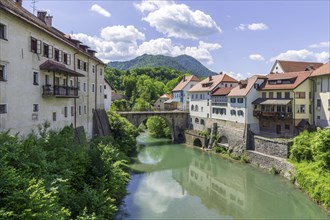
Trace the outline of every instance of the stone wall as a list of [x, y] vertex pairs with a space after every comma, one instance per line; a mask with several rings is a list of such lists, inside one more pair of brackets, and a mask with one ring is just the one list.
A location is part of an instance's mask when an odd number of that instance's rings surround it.
[[273, 169], [273, 171], [279, 172], [279, 174], [285, 177], [285, 178], [290, 179], [294, 173], [295, 171], [293, 165], [289, 163], [286, 159], [272, 156], [253, 151], [247, 150], [246, 152], [249, 158], [250, 163], [259, 167], [270, 170]]
[[258, 152], [259, 152], [273, 156], [284, 158], [288, 158], [289, 154], [289, 150], [293, 142], [292, 141], [288, 141], [276, 139], [272, 139], [259, 136], [254, 136], [254, 150]]
[[186, 140], [185, 144], [192, 146], [194, 146], [194, 142], [196, 139], [200, 139], [201, 143], [202, 143], [202, 147], [205, 148], [207, 145], [207, 141], [208, 141], [206, 137], [198, 134], [198, 132], [193, 130], [186, 130], [185, 133], [185, 140]]

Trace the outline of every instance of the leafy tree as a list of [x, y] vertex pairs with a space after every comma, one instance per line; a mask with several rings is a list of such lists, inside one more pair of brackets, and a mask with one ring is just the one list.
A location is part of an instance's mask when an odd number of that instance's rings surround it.
[[135, 103], [132, 109], [134, 111], [148, 111], [153, 109], [151, 105], [149, 104], [151, 103], [149, 103], [142, 98], [138, 98]]
[[161, 137], [170, 138], [171, 136], [170, 128], [169, 127], [165, 119], [161, 117], [157, 116], [153, 116], [149, 118], [148, 119], [146, 125], [151, 136], [156, 137]]

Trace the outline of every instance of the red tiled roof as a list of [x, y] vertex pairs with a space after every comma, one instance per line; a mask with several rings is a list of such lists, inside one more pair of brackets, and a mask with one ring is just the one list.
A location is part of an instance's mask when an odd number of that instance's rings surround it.
[[[290, 90], [294, 89], [302, 83], [311, 75], [312, 71], [301, 71], [299, 72], [282, 73], [278, 74], [268, 74], [267, 76], [268, 80], [264, 83], [262, 85], [260, 89], [263, 90]], [[293, 79], [293, 83], [289, 84], [269, 84], [269, 81], [275, 80], [279, 80], [281, 79]]]
[[278, 60], [278, 62], [282, 68], [285, 73], [290, 72], [306, 71], [314, 70], [318, 68], [323, 65], [323, 63], [315, 62], [308, 62], [296, 61], [292, 61]]
[[228, 75], [226, 74], [218, 74], [220, 75], [215, 75], [208, 77], [202, 81], [197, 84], [188, 91], [191, 92], [206, 92], [213, 91], [219, 84], [223, 82], [223, 83], [227, 82], [228, 83], [237, 83], [237, 80], [236, 80]]
[[16, 4], [14, 1], [10, 0], [1, 0], [0, 3], [0, 11], [3, 10], [19, 18], [25, 22], [30, 24], [54, 37], [63, 42], [69, 46], [79, 50], [80, 52], [105, 65], [101, 60], [96, 57], [89, 54], [84, 50], [82, 50], [76, 46], [76, 44], [71, 41], [73, 39], [68, 39], [68, 38], [64, 33], [57, 29], [53, 27], [48, 26], [46, 23], [31, 13], [23, 7]]
[[215, 89], [213, 93], [211, 94], [214, 96], [221, 96], [228, 95], [230, 92], [234, 87], [222, 87], [224, 88], [219, 88]]
[[254, 85], [257, 80], [260, 79], [267, 79], [267, 76], [261, 75], [255, 75], [244, 81], [247, 81], [247, 83], [244, 87], [240, 87], [240, 85], [237, 86], [233, 89], [231, 91], [228, 95], [229, 96], [246, 96], [251, 89]]
[[310, 76], [312, 77], [326, 75], [330, 75], [330, 62], [329, 62], [325, 64], [314, 71], [312, 73]]
[[183, 90], [188, 83], [192, 81], [198, 82], [200, 81], [196, 76], [192, 75], [190, 76], [184, 76], [184, 77], [176, 87], [172, 90], [173, 92], [178, 91], [179, 91]]

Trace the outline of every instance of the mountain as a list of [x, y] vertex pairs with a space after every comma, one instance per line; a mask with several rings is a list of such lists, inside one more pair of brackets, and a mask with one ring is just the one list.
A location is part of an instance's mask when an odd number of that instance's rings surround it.
[[162, 55], [151, 55], [145, 54], [135, 58], [131, 60], [127, 61], [119, 62], [121, 61], [109, 62], [108, 65], [109, 67], [114, 68], [120, 70], [126, 70], [138, 68], [149, 67], [166, 67], [171, 68], [185, 72], [188, 72], [196, 76], [201, 77], [206, 77], [211, 75], [215, 75], [216, 73], [211, 71], [202, 64], [199, 61], [192, 57], [187, 55], [182, 55], [175, 57], [166, 56]]

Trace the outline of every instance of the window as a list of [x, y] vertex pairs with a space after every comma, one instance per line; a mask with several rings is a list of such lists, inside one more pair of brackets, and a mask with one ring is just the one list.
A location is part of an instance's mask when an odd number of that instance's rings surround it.
[[195, 105], [195, 111], [198, 111], [198, 107], [199, 106]]
[[199, 124], [204, 125], [205, 125], [205, 123], [203, 119], [202, 118], [200, 122], [202, 122]]
[[236, 111], [235, 110], [231, 110], [230, 113], [232, 115], [236, 115]]
[[84, 81], [83, 86], [83, 91], [86, 92], [86, 83]]
[[281, 92], [277, 92], [277, 95], [276, 95], [278, 99], [282, 98], [282, 93]]
[[101, 67], [100, 72], [101, 77], [103, 73], [103, 69]]
[[273, 98], [274, 94], [273, 92], [269, 92], [269, 98]]
[[238, 98], [237, 101], [239, 103], [243, 103], [243, 98]]
[[191, 111], [194, 111], [194, 105], [191, 105]]
[[53, 121], [56, 121], [56, 112], [53, 112]]
[[74, 106], [71, 106], [71, 116], [74, 116], [75, 110], [74, 111]]
[[321, 106], [321, 99], [317, 99], [317, 107], [320, 108]]
[[199, 124], [199, 119], [197, 118], [195, 118], [195, 123], [198, 124]]
[[95, 65], [92, 65], [92, 72], [95, 73]]
[[207, 106], [209, 106], [209, 99], [207, 99]]
[[100, 93], [102, 93], [102, 85], [100, 85]]
[[92, 92], [95, 92], [95, 84], [92, 84]]
[[86, 71], [87, 71], [87, 63], [85, 62], [83, 62], [83, 70]]
[[33, 85], [39, 85], [38, 81], [39, 83], [39, 79], [38, 72], [33, 72]]
[[84, 109], [84, 114], [87, 114], [87, 108], [85, 104]]
[[67, 65], [71, 65], [71, 54], [65, 53], [63, 53], [63, 62]]
[[80, 81], [77, 82], [78, 91], [80, 91]]
[[232, 103], [236, 103], [236, 98], [230, 98], [230, 102]]
[[7, 81], [6, 70], [6, 66], [5, 65], [1, 65], [0, 63], [0, 81]]
[[285, 98], [288, 99], [290, 98], [290, 92], [285, 92]]
[[41, 54], [41, 41], [36, 39], [32, 37], [31, 38], [31, 52], [34, 53]]
[[68, 107], [64, 107], [64, 117], [67, 118], [68, 116]]
[[237, 116], [244, 116], [244, 112], [242, 110], [238, 110], [237, 114], [239, 115]]
[[7, 38], [6, 33], [7, 35], [6, 30], [6, 26], [5, 25], [0, 23], [0, 39], [2, 39], [6, 40]]
[[33, 104], [33, 112], [38, 112], [39, 110], [39, 105], [37, 104]]
[[296, 106], [297, 112], [298, 113], [305, 113], [305, 105], [298, 105]]
[[53, 56], [53, 46], [51, 46], [45, 43], [43, 43], [43, 56], [48, 58], [52, 58]]
[[262, 98], [266, 98], [266, 92], [262, 92]]
[[203, 107], [201, 107], [201, 112], [203, 112]]
[[107, 94], [105, 94], [104, 97], [104, 99], [107, 99]]
[[289, 124], [285, 124], [285, 128], [286, 130], [290, 130], [290, 125]]
[[54, 51], [54, 60], [59, 61], [57, 62], [62, 62], [62, 51], [60, 51], [60, 50], [55, 48]]
[[79, 59], [77, 59], [77, 67], [78, 69], [82, 69], [82, 61]]
[[81, 115], [81, 106], [79, 106], [78, 110], [78, 114]]
[[296, 92], [295, 95], [296, 98], [299, 99], [305, 99], [305, 92]]
[[4, 114], [7, 113], [7, 104], [0, 104], [0, 114]]

